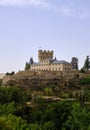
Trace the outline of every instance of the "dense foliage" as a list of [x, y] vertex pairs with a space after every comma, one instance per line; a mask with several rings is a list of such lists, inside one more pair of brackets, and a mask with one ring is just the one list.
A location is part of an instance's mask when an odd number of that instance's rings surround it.
[[[37, 97], [33, 100], [32, 100], [30, 91], [22, 88], [15, 87], [11, 87], [3, 88], [5, 87], [0, 87], [0, 130], [90, 130], [90, 106], [84, 104], [84, 106], [81, 105], [79, 101], [71, 100], [66, 100], [55, 102], [49, 102], [51, 101], [46, 102], [42, 97], [40, 98]], [[45, 90], [46, 94], [51, 94], [52, 92], [47, 89]], [[28, 102], [31, 101], [31, 105], [27, 105], [27, 101]]]
[[80, 86], [81, 85], [90, 85], [90, 77], [87, 77], [82, 79], [79, 81]]

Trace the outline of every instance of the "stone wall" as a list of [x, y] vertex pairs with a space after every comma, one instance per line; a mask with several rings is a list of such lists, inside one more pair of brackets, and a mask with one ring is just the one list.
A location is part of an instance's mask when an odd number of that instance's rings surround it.
[[33, 85], [37, 86], [41, 84], [44, 86], [48, 84], [53, 83], [55, 80], [59, 82], [57, 84], [59, 85], [63, 83], [68, 82], [74, 79], [75, 80], [80, 79], [87, 76], [90, 76], [90, 74], [87, 74], [81, 73], [78, 71], [73, 71], [69, 73], [65, 73], [60, 71], [35, 71], [37, 72], [33, 71], [22, 71], [17, 73], [12, 76], [7, 76], [9, 75], [4, 76], [3, 80], [3, 84], [6, 85], [10, 85], [15, 86], [13, 85], [18, 86], [27, 86], [29, 87], [30, 85], [35, 86]]
[[45, 51], [39, 50], [38, 51], [38, 61], [40, 62], [45, 59], [50, 58], [54, 59], [53, 58], [53, 51], [49, 51], [48, 49], [48, 51], [44, 50]]
[[0, 74], [0, 79], [4, 79], [2, 78], [6, 75], [3, 73]]

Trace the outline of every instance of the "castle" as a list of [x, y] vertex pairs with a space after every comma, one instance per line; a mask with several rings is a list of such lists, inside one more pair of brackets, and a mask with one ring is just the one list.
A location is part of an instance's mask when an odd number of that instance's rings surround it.
[[[8, 83], [15, 85], [16, 83], [19, 87], [20, 84], [21, 86], [21, 81], [24, 87], [24, 85], [26, 86], [30, 86], [32, 84], [33, 86], [33, 83], [32, 81], [38, 82], [36, 84], [40, 83], [41, 80], [44, 85], [46, 79], [47, 82], [46, 83], [51, 81], [49, 80], [57, 79], [59, 81], [59, 85], [61, 85], [61, 86], [65, 84], [66, 83], [70, 83], [68, 82], [73, 81], [77, 80], [76, 81], [82, 78], [84, 78], [90, 76], [90, 71], [85, 71], [85, 73], [83, 73], [79, 70], [78, 69], [78, 59], [76, 57], [72, 57], [71, 62], [68, 62], [64, 60], [57, 60], [57, 58], [53, 58], [54, 53], [53, 51], [39, 50], [38, 51], [38, 62], [34, 62], [32, 57], [31, 59], [30, 57], [30, 62], [27, 64], [30, 64], [30, 70], [24, 71], [20, 71], [12, 76], [13, 75], [5, 75], [3, 79], [3, 84], [5, 85], [10, 84]], [[26, 81], [27, 79], [27, 83]], [[19, 80], [20, 82], [18, 82]]]
[[78, 59], [74, 57], [72, 58], [72, 62], [68, 62], [64, 60], [58, 60], [55, 58], [53, 58], [53, 54], [54, 52], [53, 51], [49, 51], [48, 49], [48, 51], [44, 50], [45, 51], [41, 50], [38, 50], [38, 62], [34, 62], [33, 63], [32, 58], [30, 62], [31, 66], [30, 70], [39, 71], [43, 71], [47, 70], [52, 71], [61, 71], [67, 73], [68, 73], [74, 69], [74, 70], [78, 69], [77, 65], [78, 67]]

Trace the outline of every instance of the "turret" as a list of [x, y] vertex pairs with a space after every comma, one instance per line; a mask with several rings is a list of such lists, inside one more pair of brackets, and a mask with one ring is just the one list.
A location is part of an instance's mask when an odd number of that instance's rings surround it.
[[78, 70], [78, 58], [74, 57], [72, 57], [71, 63], [73, 71], [74, 70]]
[[45, 51], [39, 50], [38, 51], [38, 58], [39, 62], [41, 62], [46, 59], [49, 58], [53, 59], [53, 51], [49, 51], [48, 49], [48, 51], [44, 50]]
[[41, 62], [43, 58], [42, 55], [42, 50], [38, 50], [38, 61]]

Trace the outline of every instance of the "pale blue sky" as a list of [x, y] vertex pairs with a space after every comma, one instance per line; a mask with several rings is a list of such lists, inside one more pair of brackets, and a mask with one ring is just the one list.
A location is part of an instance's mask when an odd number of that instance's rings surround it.
[[82, 67], [85, 59], [87, 55], [90, 55], [90, 0], [4, 0], [0, 1], [0, 55], [0, 73], [5, 72], [3, 73], [14, 71], [23, 70], [25, 65], [26, 60], [28, 62], [31, 56], [36, 61], [38, 60], [37, 56], [38, 58], [37, 52], [40, 46], [44, 50], [54, 50], [54, 56], [55, 56], [60, 60], [65, 60], [70, 62], [72, 57], [76, 56], [79, 60], [79, 67]]

